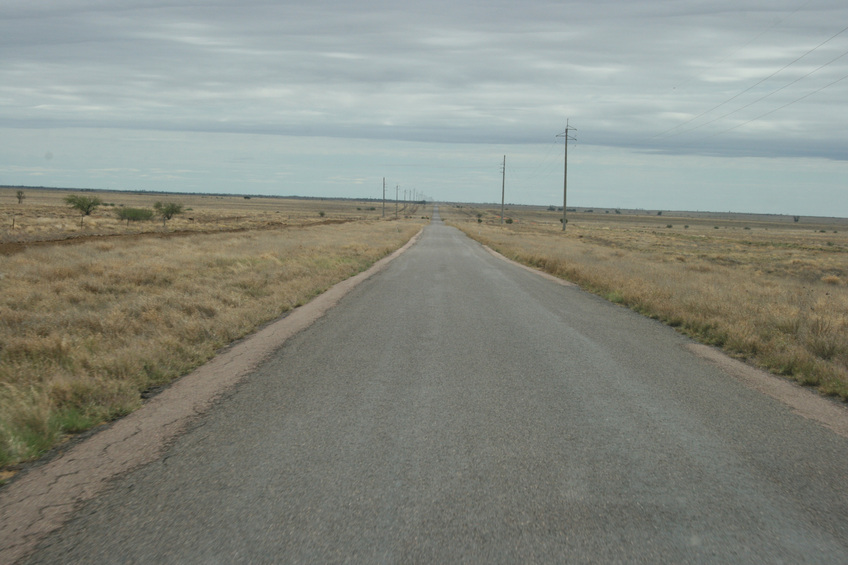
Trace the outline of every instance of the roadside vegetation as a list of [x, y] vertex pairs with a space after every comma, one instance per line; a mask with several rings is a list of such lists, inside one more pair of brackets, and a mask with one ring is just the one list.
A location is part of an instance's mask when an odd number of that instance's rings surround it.
[[674, 217], [669, 211], [662, 215], [585, 212], [570, 214], [566, 234], [561, 231], [561, 211], [515, 206], [508, 212], [516, 223], [501, 226], [499, 211], [442, 205], [440, 215], [472, 237], [512, 259], [567, 279], [598, 295], [663, 322], [704, 343], [719, 347], [734, 356], [825, 393], [848, 401], [848, 224], [840, 220], [702, 216]]
[[[210, 359], [217, 350], [320, 294], [332, 285], [363, 270], [404, 243], [422, 227], [423, 221], [342, 221], [251, 227], [262, 220], [250, 219], [242, 230], [236, 222], [227, 223], [227, 230], [162, 237], [157, 233], [127, 237], [103, 237], [35, 245], [0, 255], [0, 468], [36, 457], [70, 434], [83, 431], [137, 409], [147, 395]], [[148, 212], [104, 215], [97, 220], [122, 227], [152, 218], [153, 209], [124, 206]], [[322, 210], [356, 207], [354, 202], [319, 202]], [[317, 202], [305, 217], [317, 218]], [[233, 213], [225, 201], [219, 213]], [[50, 214], [60, 215], [62, 210], [50, 208]], [[67, 204], [55, 204], [67, 213]], [[181, 220], [175, 214], [168, 225]]]

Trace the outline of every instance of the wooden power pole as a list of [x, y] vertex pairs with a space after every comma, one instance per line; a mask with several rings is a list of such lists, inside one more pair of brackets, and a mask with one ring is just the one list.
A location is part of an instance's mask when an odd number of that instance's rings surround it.
[[505, 164], [506, 156], [504, 155], [502, 171], [502, 195], [501, 218], [501, 224], [505, 223], [504, 222], [504, 206], [505, 184]]
[[563, 199], [563, 207], [562, 230], [565, 231], [567, 222], [567, 149], [569, 140], [576, 140], [576, 138], [570, 135], [569, 131], [576, 131], [576, 128], [570, 127], [567, 119], [567, 124], [565, 130], [562, 134], [558, 134], [557, 137], [563, 137], [565, 142], [564, 161]]

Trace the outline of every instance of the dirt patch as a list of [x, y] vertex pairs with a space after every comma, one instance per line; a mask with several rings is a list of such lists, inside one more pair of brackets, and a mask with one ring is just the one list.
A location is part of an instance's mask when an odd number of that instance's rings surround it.
[[700, 357], [716, 365], [726, 373], [737, 379], [748, 387], [763, 393], [789, 406], [797, 414], [817, 422], [841, 436], [848, 438], [848, 406], [826, 398], [814, 391], [803, 388], [791, 382], [731, 358], [715, 348], [700, 344], [689, 344], [688, 349]]

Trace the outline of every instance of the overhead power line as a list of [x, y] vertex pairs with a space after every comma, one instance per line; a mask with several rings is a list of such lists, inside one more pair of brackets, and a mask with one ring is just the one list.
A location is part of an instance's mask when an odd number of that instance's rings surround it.
[[[553, 160], [556, 155], [558, 142], [555, 140], [548, 145], [545, 153], [532, 169], [522, 177], [519, 180], [525, 184], [529, 184], [539, 176], [543, 170], [548, 177], [554, 172]], [[521, 167], [512, 166], [511, 170], [514, 174], [516, 170], [520, 171]]]
[[668, 134], [672, 135], [678, 135], [683, 132], [671, 133], [676, 130], [696, 120], [717, 109], [738, 98], [781, 72], [809, 55], [848, 30], [848, 25], [830, 37], [774, 72], [738, 93], [707, 110], [673, 127], [654, 135], [654, 138], [664, 136]]
[[[728, 60], [733, 58], [742, 50], [756, 41], [761, 37], [784, 22], [779, 18], [770, 26], [759, 33], [754, 37], [746, 42], [731, 53], [709, 67], [711, 69], [716, 67]], [[704, 73], [692, 76], [684, 80], [672, 88], [673, 91], [696, 79], [700, 78]], [[786, 18], [791, 18], [805, 6], [801, 6], [790, 13]]]
[[840, 78], [813, 91], [792, 101], [749, 120], [717, 133], [710, 137], [728, 132], [743, 126], [767, 116], [805, 99], [848, 78], [848, 73]]
[[[691, 132], [710, 124], [730, 116], [759, 102], [797, 83], [824, 68], [832, 64], [843, 57], [848, 56], [848, 51], [846, 51], [824, 64], [796, 79], [732, 111], [712, 119], [708, 121], [688, 129], [677, 133], [676, 135]], [[782, 108], [791, 104], [788, 104], [780, 107]]]

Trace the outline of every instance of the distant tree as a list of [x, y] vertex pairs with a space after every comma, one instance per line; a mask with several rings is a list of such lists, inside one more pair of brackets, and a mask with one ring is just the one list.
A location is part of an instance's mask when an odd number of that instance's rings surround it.
[[82, 228], [84, 217], [90, 215], [102, 202], [98, 197], [94, 196], [69, 195], [64, 199], [67, 204], [81, 213], [81, 221], [80, 225]]
[[25, 198], [25, 194], [23, 190], [19, 190], [16, 192], [16, 196], [19, 204], [23, 204], [22, 203]]
[[165, 226], [167, 221], [171, 219], [176, 215], [183, 213], [183, 205], [179, 203], [169, 202], [165, 203], [159, 202], [154, 203], [154, 209], [159, 216], [163, 219], [163, 226]]
[[797, 223], [799, 222], [800, 218], [800, 216], [793, 216], [794, 222]]
[[148, 221], [152, 219], [154, 215], [154, 210], [149, 209], [131, 208], [120, 208], [115, 212], [119, 220], [126, 220], [128, 226], [130, 221]]

